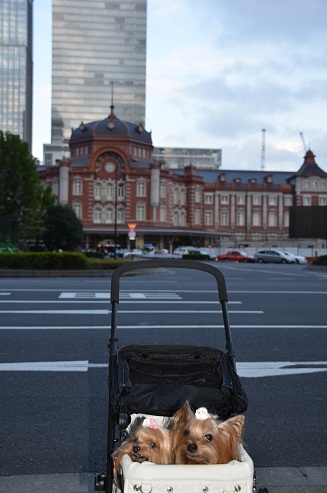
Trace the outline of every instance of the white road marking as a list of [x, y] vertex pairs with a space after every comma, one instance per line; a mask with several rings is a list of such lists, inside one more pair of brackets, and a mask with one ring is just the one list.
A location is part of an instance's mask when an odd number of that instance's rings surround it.
[[[327, 361], [319, 362], [241, 362], [237, 363], [237, 372], [240, 377], [245, 378], [253, 378], [296, 375], [323, 372], [327, 372]], [[86, 360], [80, 361], [61, 361], [39, 362], [5, 363], [0, 364], [0, 371], [4, 371], [29, 372], [33, 371], [54, 372], [86, 372], [90, 369], [101, 368], [108, 368], [108, 363], [90, 363]]]
[[[224, 329], [224, 325], [186, 325], [182, 324], [170, 325], [118, 325], [118, 331], [123, 330], [148, 330], [165, 329], [169, 330], [186, 329]], [[83, 326], [69, 326], [0, 326], [0, 330], [105, 330], [110, 331], [109, 325], [97, 325], [93, 326], [89, 325]], [[232, 324], [232, 330], [237, 329], [304, 329], [306, 330], [311, 329], [327, 329], [327, 325], [252, 325], [240, 325]]]
[[[318, 290], [320, 291], [292, 290], [250, 290], [246, 289], [242, 290], [235, 290], [229, 289], [227, 293], [258, 294], [293, 294], [300, 295], [304, 294], [313, 295], [322, 295], [327, 294], [327, 291]], [[59, 289], [25, 289], [21, 288], [19, 289], [15, 288], [11, 289], [11, 293], [14, 292], [22, 292], [26, 293], [33, 292], [53, 292], [58, 293]], [[179, 293], [199, 293], [199, 290], [181, 290], [177, 289], [176, 291]], [[217, 293], [217, 290], [202, 290], [201, 288], [201, 293], [209, 294], [210, 293]], [[121, 290], [120, 293], [122, 294], [127, 293], [127, 295], [130, 291], [125, 290]], [[168, 289], [166, 290], [162, 290], [159, 292], [166, 293], [172, 292]], [[102, 291], [108, 296], [110, 289]], [[3, 291], [9, 291], [6, 289], [0, 288], [0, 292]], [[148, 291], [146, 290], [139, 290], [145, 293]], [[137, 288], [132, 292], [138, 292]], [[86, 290], [84, 291], [90, 293], [90, 290]], [[149, 290], [149, 292], [153, 292], [153, 290]], [[78, 291], [83, 293], [83, 290]], [[72, 293], [77, 292], [75, 291], [71, 291]]]
[[[3, 314], [50, 314], [61, 315], [59, 314], [68, 315], [108, 315], [110, 312], [110, 310], [104, 310], [98, 309], [100, 310], [0, 310], [0, 315]], [[119, 314], [132, 314], [136, 316], [138, 314], [159, 314], [182, 313], [180, 314], [189, 313], [203, 313], [209, 314], [212, 313], [220, 314], [223, 312], [220, 310], [136, 310], [119, 310]], [[229, 313], [232, 314], [263, 314], [263, 311], [230, 310]]]
[[[120, 292], [120, 299], [182, 299], [177, 293], [168, 291], [166, 292], [152, 292]], [[110, 293], [108, 292], [62, 292], [59, 296], [60, 299], [80, 299], [84, 298], [105, 299], [110, 300]]]
[[327, 371], [327, 361], [323, 362], [243, 362], [236, 363], [237, 368], [237, 372], [241, 377], [248, 378], [268, 377], [275, 376], [293, 375], [314, 373]]
[[[17, 300], [0, 300], [0, 303], [7, 304], [11, 303], [14, 304], [51, 304], [73, 304], [102, 303], [107, 305], [109, 301], [96, 300], [92, 300], [88, 301], [87, 299], [79, 300], [74, 299], [70, 301], [62, 300]], [[153, 304], [180, 304], [217, 304], [218, 302], [217, 300], [211, 301], [183, 301], [185, 300], [177, 301], [170, 300], [168, 301], [156, 300], [152, 300]], [[120, 301], [119, 304], [144, 304], [144, 301], [129, 300], [131, 301]], [[235, 304], [241, 304], [244, 302], [238, 301], [228, 301], [228, 305]]]
[[100, 310], [10, 310], [2, 310], [1, 309], [0, 314], [50, 314], [61, 315], [59, 314], [68, 315], [108, 315], [109, 311], [110, 310], [102, 310], [98, 309]]
[[86, 372], [88, 369], [88, 361], [87, 360], [83, 361], [64, 361], [42, 362], [34, 362], [12, 363], [0, 363], [0, 371], [47, 371], [66, 372], [70, 371], [79, 372]]

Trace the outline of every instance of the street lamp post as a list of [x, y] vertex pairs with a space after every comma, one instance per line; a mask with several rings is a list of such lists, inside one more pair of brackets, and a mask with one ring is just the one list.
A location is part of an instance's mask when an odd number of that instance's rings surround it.
[[120, 164], [116, 163], [115, 168], [115, 198], [114, 217], [114, 259], [118, 258], [117, 257], [117, 214], [118, 194], [118, 169], [119, 165]]

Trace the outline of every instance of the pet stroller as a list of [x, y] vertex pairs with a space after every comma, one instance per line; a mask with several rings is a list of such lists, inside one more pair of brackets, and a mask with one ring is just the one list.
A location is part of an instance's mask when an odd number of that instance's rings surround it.
[[[106, 473], [95, 474], [95, 491], [131, 493], [137, 491], [144, 493], [161, 493], [168, 492], [181, 493], [206, 492], [225, 493], [236, 492], [249, 493], [255, 492], [255, 475], [252, 460], [242, 446], [239, 459], [223, 465], [157, 465], [150, 462], [133, 463], [127, 455], [123, 457], [121, 483], [119, 487], [114, 484], [112, 454], [124, 441], [125, 431], [134, 415], [140, 414], [148, 416], [164, 417], [171, 416], [188, 400], [193, 409], [205, 406], [211, 414], [216, 415], [223, 419], [242, 413], [247, 409], [247, 397], [242, 387], [236, 371], [235, 359], [227, 309], [228, 300], [224, 276], [215, 266], [193, 260], [163, 259], [151, 259], [124, 264], [114, 271], [111, 282], [111, 332], [109, 344], [109, 395]], [[177, 345], [168, 346], [148, 345], [131, 345], [118, 349], [117, 324], [120, 279], [123, 274], [137, 269], [174, 268], [193, 269], [203, 271], [214, 276], [217, 286], [218, 299], [221, 305], [226, 343], [226, 352], [212, 347]]]

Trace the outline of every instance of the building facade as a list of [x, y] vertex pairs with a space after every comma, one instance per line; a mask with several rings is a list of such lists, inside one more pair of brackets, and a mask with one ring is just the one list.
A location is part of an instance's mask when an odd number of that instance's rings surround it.
[[89, 122], [98, 120], [103, 115], [103, 105], [106, 101], [109, 113], [113, 85], [115, 105], [123, 119], [135, 123], [145, 122], [146, 47], [146, 29], [147, 7], [146, 0], [120, 0], [113, 2], [105, 2], [98, 0], [52, 0], [52, 99], [51, 144], [44, 144], [44, 164], [54, 164], [57, 158], [61, 158], [67, 150], [72, 128], [77, 128], [82, 120]]
[[0, 0], [0, 129], [19, 136], [23, 140], [27, 142], [31, 152], [32, 138], [32, 107], [33, 73], [32, 43], [33, 31], [33, 0]]
[[[72, 207], [83, 223], [86, 247], [94, 249], [103, 241], [114, 244], [115, 239], [122, 248], [141, 248], [146, 242], [171, 251], [179, 245], [187, 245], [219, 247], [226, 243], [234, 247], [260, 246], [268, 241], [281, 241], [289, 237], [290, 207], [298, 205], [325, 205], [327, 198], [327, 174], [317, 165], [311, 149], [306, 154], [303, 164], [297, 173], [241, 170], [201, 170], [191, 164], [181, 169], [166, 168], [163, 162], [153, 159], [153, 147], [151, 134], [145, 130], [142, 124], [127, 123], [116, 118], [112, 106], [110, 115], [103, 120], [86, 124], [82, 123], [72, 133], [70, 141], [70, 157], [59, 162], [54, 166], [41, 166], [39, 170], [42, 182], [51, 187], [58, 203]], [[136, 233], [136, 239], [131, 238], [130, 232]]]
[[165, 166], [166, 167], [174, 169], [182, 169], [191, 163], [199, 169], [219, 169], [221, 166], [222, 153], [221, 149], [195, 148], [156, 148], [155, 146], [153, 153], [153, 158], [160, 162], [164, 162]]

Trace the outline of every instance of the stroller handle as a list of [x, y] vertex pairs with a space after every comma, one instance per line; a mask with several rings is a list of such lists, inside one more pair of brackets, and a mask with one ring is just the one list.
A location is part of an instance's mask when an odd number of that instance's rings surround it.
[[217, 284], [218, 293], [220, 302], [227, 302], [228, 300], [225, 279], [220, 270], [213, 266], [195, 260], [163, 259], [150, 259], [148, 260], [142, 260], [121, 265], [121, 266], [114, 270], [111, 283], [111, 303], [119, 303], [119, 285], [120, 277], [127, 272], [140, 269], [159, 268], [180, 268], [198, 270], [206, 272], [215, 277]]

